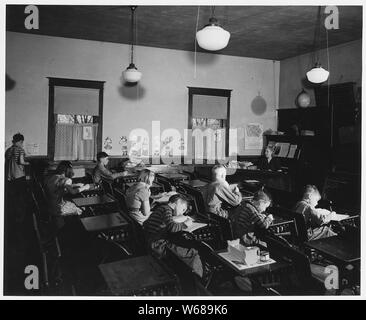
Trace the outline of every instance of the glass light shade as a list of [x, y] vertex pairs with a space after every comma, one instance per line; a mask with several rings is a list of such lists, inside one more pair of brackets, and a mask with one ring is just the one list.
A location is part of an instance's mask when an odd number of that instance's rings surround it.
[[134, 64], [130, 64], [128, 68], [122, 73], [123, 77], [126, 82], [134, 83], [139, 81], [141, 79], [142, 75], [143, 74], [139, 71], [137, 69]]
[[308, 80], [313, 83], [321, 83], [326, 81], [327, 80], [329, 76], [329, 72], [321, 67], [320, 65], [316, 65], [316, 66], [306, 73]]
[[208, 25], [196, 33], [196, 38], [199, 46], [205, 50], [214, 51], [220, 50], [226, 47], [229, 41], [230, 37], [230, 33], [217, 25]]
[[310, 98], [309, 94], [303, 89], [302, 91], [297, 97], [296, 101], [298, 106], [302, 108], [305, 108], [309, 106], [311, 101]]

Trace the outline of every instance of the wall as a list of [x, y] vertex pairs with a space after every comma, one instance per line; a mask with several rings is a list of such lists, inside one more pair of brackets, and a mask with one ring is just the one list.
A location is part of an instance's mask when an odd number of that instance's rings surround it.
[[[361, 86], [362, 74], [362, 39], [329, 48], [329, 68], [327, 68], [327, 59], [326, 50], [322, 50], [320, 54], [320, 59], [322, 66], [330, 72], [329, 81], [330, 84], [349, 82], [356, 82], [357, 87]], [[315, 106], [314, 92], [311, 85], [306, 79], [306, 72], [312, 68], [312, 54], [302, 55], [280, 61], [280, 79], [279, 108], [296, 108], [295, 101], [296, 97], [301, 91], [303, 87], [311, 95], [311, 102], [310, 106]]]
[[179, 130], [187, 129], [188, 109], [188, 86], [232, 89], [231, 110], [231, 128], [238, 128], [238, 153], [242, 155], [249, 154], [258, 154], [261, 150], [244, 150], [243, 129], [245, 123], [258, 122], [263, 123], [264, 129], [276, 129], [276, 105], [278, 105], [279, 63], [268, 60], [199, 53], [196, 60], [196, 71], [194, 53], [182, 51], [145, 47], [136, 47], [136, 65], [144, 75], [138, 87], [126, 87], [121, 84], [121, 73], [128, 65], [129, 46], [120, 44], [6, 32], [6, 73], [15, 82], [15, 86], [6, 93], [6, 117], [5, 140], [8, 144], [13, 134], [20, 131], [26, 136], [26, 143], [39, 143], [39, 155], [47, 155], [48, 97], [48, 77], [56, 77], [105, 81], [103, 139], [110, 137], [113, 142], [113, 149], [110, 154], [121, 155], [121, 148], [119, 142], [121, 136], [128, 135], [133, 128], [143, 128], [150, 132], [151, 120], [161, 120], [161, 128], [175, 128]]

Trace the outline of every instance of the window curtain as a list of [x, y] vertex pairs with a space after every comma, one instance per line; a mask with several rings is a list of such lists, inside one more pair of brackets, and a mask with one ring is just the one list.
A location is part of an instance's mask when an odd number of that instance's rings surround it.
[[98, 124], [67, 124], [57, 123], [55, 129], [55, 152], [54, 161], [69, 160], [73, 161], [78, 160], [95, 160], [97, 138]]
[[74, 143], [76, 138], [77, 133], [75, 129], [75, 124], [63, 124], [57, 123], [55, 129], [55, 149], [54, 160], [58, 161], [63, 160], [77, 160], [78, 155], [77, 154], [77, 144]]
[[97, 148], [97, 138], [98, 124], [76, 124], [76, 129], [78, 137], [78, 146], [77, 150], [78, 160], [95, 160], [95, 156]]

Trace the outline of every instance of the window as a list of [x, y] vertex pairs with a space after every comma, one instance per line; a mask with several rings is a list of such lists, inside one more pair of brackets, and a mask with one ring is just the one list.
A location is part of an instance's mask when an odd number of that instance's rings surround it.
[[[197, 159], [197, 154], [201, 154], [203, 158], [206, 159], [212, 158], [219, 159], [228, 156], [229, 150], [230, 106], [231, 90], [190, 87], [189, 87], [189, 93], [188, 124], [188, 129], [192, 129], [194, 138], [197, 139], [194, 133], [195, 129], [200, 129], [203, 133], [204, 139], [202, 136], [202, 146], [200, 147], [196, 140], [193, 144], [193, 153]], [[202, 147], [202, 152], [200, 153], [197, 149]], [[208, 134], [204, 134], [205, 130]], [[212, 137], [208, 137], [210, 133]]]
[[56, 161], [65, 160], [75, 161], [82, 160], [86, 161], [95, 159], [96, 152], [101, 150], [103, 106], [103, 90], [104, 82], [98, 81], [77, 80], [71, 79], [49, 78], [49, 113], [48, 136], [48, 157]]

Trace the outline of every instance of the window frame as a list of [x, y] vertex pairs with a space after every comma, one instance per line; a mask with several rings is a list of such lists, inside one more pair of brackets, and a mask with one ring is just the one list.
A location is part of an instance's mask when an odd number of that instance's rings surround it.
[[214, 88], [196, 87], [192, 87], [188, 86], [188, 93], [189, 97], [188, 102], [188, 129], [192, 129], [193, 123], [192, 119], [193, 103], [193, 95], [201, 95], [214, 96], [227, 97], [227, 115], [225, 133], [225, 156], [228, 157], [229, 155], [229, 139], [230, 119], [230, 115], [231, 95], [232, 89], [218, 89]]
[[55, 146], [55, 127], [57, 119], [54, 115], [54, 97], [55, 87], [59, 86], [70, 87], [93, 89], [98, 89], [99, 91], [98, 121], [97, 144], [97, 152], [100, 152], [102, 149], [102, 144], [103, 110], [103, 105], [104, 85], [105, 81], [85, 80], [77, 79], [61, 78], [47, 77], [49, 81], [49, 92], [48, 115], [48, 128], [47, 151], [47, 155], [50, 160], [54, 160]]

